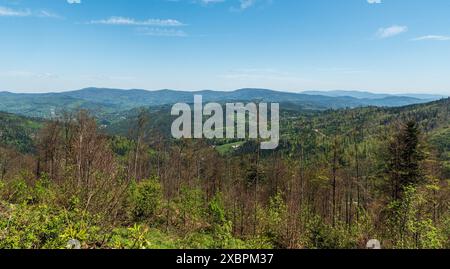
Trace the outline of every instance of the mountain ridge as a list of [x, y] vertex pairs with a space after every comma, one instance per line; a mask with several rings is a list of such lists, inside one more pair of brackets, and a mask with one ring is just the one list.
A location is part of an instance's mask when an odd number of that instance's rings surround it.
[[375, 93], [367, 91], [360, 91], [338, 90], [333, 90], [329, 91], [306, 91], [300, 92], [304, 94], [316, 95], [320, 95], [334, 97], [345, 96], [352, 97], [360, 99], [380, 99], [392, 96], [403, 97], [408, 97], [433, 101], [438, 99], [445, 98], [449, 97], [449, 96], [437, 94], [413, 93], [394, 94], [380, 93]]
[[[180, 103], [192, 103], [194, 95], [203, 95], [203, 102], [258, 102], [285, 103], [303, 110], [318, 110], [352, 108], [368, 106], [389, 107], [396, 107], [429, 102], [439, 98], [423, 99], [405, 96], [389, 95], [381, 95], [373, 94], [378, 98], [361, 98], [369, 93], [361, 92], [354, 92], [353, 96], [347, 96], [342, 92], [337, 96], [328, 96], [320, 92], [295, 93], [256, 88], [244, 88], [233, 91], [215, 91], [211, 90], [189, 91], [182, 91], [167, 89], [152, 91], [141, 89], [122, 89], [90, 87], [72, 91], [44, 93], [22, 93], [0, 92], [0, 111], [45, 118], [50, 117], [55, 110], [87, 109], [104, 113], [113, 113], [130, 110], [140, 107], [155, 107]], [[354, 97], [359, 94], [360, 98]]]

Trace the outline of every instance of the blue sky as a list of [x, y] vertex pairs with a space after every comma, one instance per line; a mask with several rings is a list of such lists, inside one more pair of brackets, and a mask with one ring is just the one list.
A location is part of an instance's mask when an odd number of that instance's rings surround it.
[[132, 0], [0, 0], [0, 90], [19, 92], [38, 92], [71, 90], [90, 86], [124, 88], [199, 90], [203, 89], [226, 90], [248, 87], [268, 88], [288, 91], [345, 89], [398, 93], [431, 93], [450, 94], [450, 1], [446, 0]]

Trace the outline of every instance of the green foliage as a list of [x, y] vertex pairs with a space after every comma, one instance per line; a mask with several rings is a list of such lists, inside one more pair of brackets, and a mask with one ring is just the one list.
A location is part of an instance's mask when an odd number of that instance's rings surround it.
[[32, 200], [30, 189], [28, 185], [24, 179], [18, 177], [15, 180], [8, 182], [4, 189], [4, 195], [7, 199], [9, 202], [17, 204], [26, 203], [30, 200]]
[[442, 165], [447, 176], [450, 177], [450, 128], [446, 128], [436, 132], [431, 136], [430, 141], [438, 152], [442, 161]]
[[[153, 249], [180, 248], [364, 248], [368, 238], [381, 239], [383, 248], [450, 248], [450, 218], [448, 212], [448, 182], [445, 167], [450, 162], [447, 101], [396, 109], [368, 108], [302, 113], [282, 111], [282, 142], [277, 151], [260, 154], [256, 160], [256, 141], [219, 140], [206, 143], [174, 142], [164, 137], [153, 139], [150, 135], [143, 140], [137, 166], [142, 178], [160, 174], [161, 179], [153, 178], [128, 182], [134, 175], [134, 152], [137, 145], [132, 139], [118, 136], [94, 140], [78, 149], [78, 143], [64, 143], [66, 137], [61, 138], [53, 152], [17, 153], [13, 139], [22, 140], [22, 136], [6, 130], [3, 134], [13, 134], [7, 148], [0, 151], [0, 248], [66, 248], [70, 239], [80, 240], [83, 248]], [[94, 154], [88, 150], [99, 141], [103, 141], [107, 150]], [[431, 144], [422, 148], [427, 142], [418, 130], [425, 130]], [[398, 130], [394, 128], [399, 120], [408, 123]], [[242, 145], [238, 150], [232, 150], [233, 145]], [[29, 139], [33, 133], [23, 132]], [[399, 191], [392, 197], [391, 189]], [[416, 123], [404, 120], [414, 118]], [[78, 157], [83, 169], [79, 170]], [[210, 145], [218, 145], [214, 151]], [[337, 195], [333, 197], [333, 186]], [[154, 112], [161, 116], [164, 112]]]
[[162, 190], [160, 182], [155, 178], [151, 178], [138, 183], [133, 185], [130, 189], [131, 195], [130, 194], [131, 206], [131, 210], [134, 220], [138, 221], [143, 220], [149, 221], [154, 219], [158, 214], [161, 208], [162, 200]]
[[174, 212], [178, 214], [176, 222], [176, 225], [180, 227], [181, 230], [187, 232], [194, 231], [206, 226], [206, 222], [207, 214], [205, 206], [205, 201], [203, 193], [200, 189], [193, 189], [185, 186], [182, 187], [178, 196], [175, 200], [174, 203], [176, 210]]
[[[101, 216], [91, 214], [80, 208], [80, 200], [76, 195], [68, 199], [69, 208], [58, 206], [54, 196], [53, 184], [45, 176], [34, 184], [29, 184], [24, 180], [18, 179], [7, 184], [0, 181], [0, 190], [7, 201], [0, 200], [0, 248], [19, 249], [65, 249], [69, 240], [75, 239], [81, 242], [82, 248], [152, 249], [199, 248], [255, 248], [265, 246], [262, 242], [255, 240], [248, 244], [232, 235], [232, 224], [226, 217], [226, 211], [219, 194], [209, 204], [208, 210], [202, 209], [203, 199], [201, 191], [196, 189], [183, 188], [179, 202], [175, 203], [177, 210], [185, 211], [188, 222], [192, 223], [193, 231], [187, 228], [187, 233], [182, 234], [162, 232], [161, 227], [150, 228], [145, 222], [157, 217], [158, 213], [162, 208], [162, 192], [160, 184], [157, 179], [150, 179], [137, 183], [130, 187], [130, 206], [132, 206], [135, 220], [129, 227], [114, 227], [110, 230], [105, 224]], [[211, 225], [210, 229], [204, 230], [205, 224], [197, 225], [197, 222], [207, 222], [203, 218], [209, 219]]]
[[393, 192], [393, 199], [397, 199], [401, 198], [402, 194], [408, 186], [413, 185], [415, 186], [424, 182], [424, 177], [421, 168], [421, 164], [425, 157], [422, 149], [420, 148], [419, 141], [420, 132], [417, 123], [414, 121], [409, 121], [402, 126], [400, 131], [393, 137], [391, 142], [389, 145], [389, 159], [387, 163], [387, 170], [391, 183], [390, 183], [393, 187], [392, 194]]
[[314, 215], [316, 216], [312, 216], [306, 224], [306, 240], [302, 240], [306, 243], [305, 248], [324, 249], [352, 249], [358, 247], [358, 239], [348, 227], [345, 223], [337, 222], [334, 228], [325, 222], [320, 216]]
[[225, 214], [225, 211], [220, 192], [214, 196], [213, 200], [209, 203], [209, 211], [212, 223], [216, 224], [220, 226], [226, 223], [227, 222]]
[[212, 234], [213, 242], [212, 248], [224, 248], [228, 249], [241, 248], [243, 247], [243, 242], [232, 235], [232, 222], [227, 219], [226, 215], [226, 211], [223, 202], [221, 193], [217, 193], [209, 204], [209, 210], [210, 222], [212, 226], [211, 229]]
[[423, 195], [412, 186], [405, 187], [404, 197], [400, 200], [392, 201], [388, 206], [389, 215], [387, 219], [388, 227], [390, 232], [386, 238], [390, 238], [393, 243], [393, 247], [402, 249], [429, 248], [442, 248], [445, 240], [441, 232], [433, 223], [431, 219], [425, 214], [419, 214], [419, 210], [425, 202]]
[[271, 197], [269, 202], [269, 206], [267, 210], [259, 209], [259, 220], [265, 224], [263, 236], [268, 240], [271, 244], [281, 248], [286, 247], [286, 235], [288, 216], [288, 209], [284, 200], [281, 192], [278, 192], [275, 196]]
[[242, 240], [234, 238], [228, 231], [222, 230], [216, 230], [213, 234], [209, 233], [201, 232], [193, 233], [189, 234], [184, 238], [178, 241], [179, 248], [186, 249], [245, 249], [253, 247], [257, 249], [256, 244], [252, 245]]
[[109, 236], [110, 240], [106, 243], [105, 247], [109, 248], [118, 249], [174, 249], [178, 247], [176, 240], [169, 235], [160, 231], [156, 229], [146, 227], [146, 226], [135, 224], [131, 227], [127, 228], [115, 228]]
[[0, 146], [10, 147], [15, 149], [22, 153], [28, 153], [33, 151], [34, 147], [32, 138], [37, 132], [42, 122], [38, 120], [33, 120], [25, 118], [11, 114], [1, 113], [0, 111]]
[[95, 218], [86, 213], [77, 210], [73, 211], [69, 211], [53, 208], [46, 205], [11, 205], [3, 203], [0, 206], [3, 210], [0, 216], [0, 248], [27, 249], [65, 248], [69, 239], [76, 239], [87, 245], [91, 241], [95, 241], [98, 234], [98, 228], [89, 223]]
[[443, 247], [447, 249], [450, 249], [450, 214], [447, 214], [443, 219], [443, 221], [441, 225], [442, 235], [443, 239], [446, 239]]
[[111, 140], [111, 147], [114, 153], [116, 153], [118, 156], [123, 157], [127, 156], [135, 147], [135, 143], [131, 140], [121, 136], [114, 136]]
[[55, 199], [55, 195], [54, 191], [51, 187], [51, 184], [48, 178], [44, 175], [34, 183], [30, 183], [23, 178], [29, 178], [29, 175], [22, 175], [17, 177], [13, 180], [6, 183], [1, 183], [0, 193], [8, 202], [16, 204], [37, 204], [45, 201], [51, 203]]
[[245, 243], [248, 249], [274, 249], [275, 247], [271, 241], [271, 240], [263, 236], [254, 236], [256, 237], [252, 237], [245, 241]]

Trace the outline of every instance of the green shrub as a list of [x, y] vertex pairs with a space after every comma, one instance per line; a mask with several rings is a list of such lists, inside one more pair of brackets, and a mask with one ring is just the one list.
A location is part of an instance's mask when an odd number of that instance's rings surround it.
[[422, 213], [419, 214], [419, 210], [427, 203], [423, 193], [419, 191], [414, 186], [406, 186], [404, 189], [404, 194], [401, 200], [392, 201], [388, 206], [388, 222], [387, 220], [388, 234], [385, 236], [390, 239], [392, 243], [392, 247], [400, 249], [420, 249], [424, 248], [429, 249], [438, 248], [442, 248], [446, 239], [445, 239], [441, 230], [436, 227], [428, 214]]
[[196, 231], [203, 228], [207, 225], [207, 214], [205, 206], [205, 201], [203, 196], [203, 192], [199, 189], [194, 189], [186, 187], [182, 187], [179, 196], [175, 199], [174, 204], [175, 209], [173, 210], [176, 215], [175, 222], [174, 224], [181, 229], [183, 233], [188, 232]]
[[241, 240], [235, 238], [232, 233], [233, 227], [232, 222], [227, 219], [226, 215], [226, 211], [223, 203], [221, 194], [217, 193], [209, 204], [209, 212], [211, 228], [213, 246], [212, 244], [211, 248], [219, 249], [233, 249], [246, 248], [245, 243]]
[[130, 195], [132, 211], [133, 218], [135, 221], [152, 220], [157, 216], [161, 206], [163, 196], [160, 182], [157, 179], [153, 178], [151, 179], [145, 180], [131, 187], [131, 195]]
[[107, 243], [106, 247], [116, 249], [176, 249], [177, 247], [175, 240], [168, 235], [156, 229], [152, 229], [141, 225], [136, 224], [131, 227], [127, 228], [117, 228], [113, 230], [110, 236], [110, 239]]
[[98, 232], [98, 228], [90, 222], [96, 218], [86, 213], [79, 211], [69, 211], [54, 208], [44, 205], [28, 205], [24, 204], [18, 205], [9, 205], [3, 204], [5, 214], [0, 215], [0, 249], [54, 249], [65, 248], [69, 239], [78, 239], [85, 247], [97, 241]]
[[321, 249], [353, 249], [358, 247], [358, 243], [357, 239], [348, 228], [348, 227], [345, 223], [337, 222], [334, 228], [325, 222], [322, 218], [318, 216], [313, 216], [306, 225], [306, 233], [307, 237], [306, 242], [306, 248]]

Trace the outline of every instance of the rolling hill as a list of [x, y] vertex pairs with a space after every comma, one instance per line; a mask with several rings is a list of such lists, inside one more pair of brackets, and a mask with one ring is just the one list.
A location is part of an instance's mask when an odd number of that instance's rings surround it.
[[282, 92], [264, 89], [242, 89], [230, 92], [209, 90], [193, 92], [169, 90], [150, 91], [144, 90], [128, 90], [97, 88], [88, 88], [79, 90], [57, 93], [33, 94], [19, 94], [7, 92], [0, 92], [0, 111], [35, 117], [49, 118], [62, 110], [87, 109], [98, 115], [119, 113], [141, 107], [156, 107], [174, 104], [179, 102], [192, 103], [194, 94], [203, 95], [203, 102], [217, 102], [221, 103], [242, 101], [247, 102], [252, 101], [285, 103], [287, 107], [294, 107], [301, 110], [320, 110], [362, 107], [367, 106], [394, 107], [427, 102], [431, 99], [405, 96], [385, 95], [376, 98], [354, 94], [354, 96], [345, 96], [351, 94], [345, 94], [338, 96], [327, 96], [322, 94]]
[[43, 121], [38, 119], [33, 119], [25, 117], [7, 113], [0, 112], [0, 146], [13, 148], [23, 153], [27, 153], [34, 150], [34, 146], [33, 139], [36, 135], [38, 131], [43, 125]]

